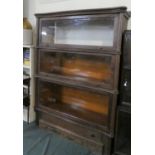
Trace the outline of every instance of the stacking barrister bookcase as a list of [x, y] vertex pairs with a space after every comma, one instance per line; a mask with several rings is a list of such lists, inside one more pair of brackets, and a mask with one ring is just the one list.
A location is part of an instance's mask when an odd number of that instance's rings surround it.
[[97, 152], [103, 155], [109, 155], [111, 152], [111, 141], [114, 136], [114, 124], [117, 101], [119, 75], [122, 33], [126, 28], [128, 16], [125, 6], [118, 8], [112, 8], [87, 10], [60, 12], [43, 14], [36, 14], [38, 26], [38, 32], [36, 52], [36, 101], [35, 110], [36, 108], [39, 126], [59, 133], [68, 138], [80, 143], [84, 146], [88, 147], [93, 152]]

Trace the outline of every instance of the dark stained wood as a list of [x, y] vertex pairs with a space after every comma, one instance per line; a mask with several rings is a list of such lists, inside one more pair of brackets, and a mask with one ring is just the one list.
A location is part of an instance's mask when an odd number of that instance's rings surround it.
[[121, 74], [120, 83], [120, 88], [119, 103], [121, 104], [128, 105], [130, 108], [131, 100], [131, 30], [127, 30], [124, 32], [123, 39], [123, 43], [121, 59], [121, 69], [120, 76]]
[[[97, 155], [102, 155], [106, 150], [107, 152], [110, 150], [107, 150], [106, 145], [105, 147], [103, 143], [97, 143], [88, 139], [88, 138], [80, 136], [82, 135], [76, 134], [76, 133], [59, 126], [58, 126], [54, 124], [44, 120], [45, 119], [40, 119], [39, 123], [39, 127], [55, 132], [70, 140], [72, 140], [88, 148], [93, 152], [99, 154]], [[106, 154], [109, 155], [111, 154]]]
[[125, 70], [125, 68], [130, 69], [131, 69], [131, 31], [130, 30], [126, 30], [124, 33], [123, 38], [123, 49], [122, 62], [122, 66]]
[[38, 14], [40, 13], [34, 15], [39, 18], [40, 17], [50, 17], [51, 15], [55, 17], [69, 16], [82, 15], [101, 14], [107, 14], [111, 13], [112, 14], [123, 13], [128, 17], [129, 17], [129, 13], [126, 10], [127, 8], [123, 6], [121, 7], [106, 8], [102, 9], [104, 8], [92, 9], [82, 10], [66, 11], [56, 12], [50, 13], [46, 13], [42, 14], [44, 13]]
[[79, 117], [76, 117], [72, 115], [58, 111], [59, 110], [52, 109], [46, 106], [44, 106], [40, 104], [41, 105], [39, 105], [36, 107], [34, 108], [40, 113], [38, 114], [45, 113], [46, 113], [50, 116], [48, 117], [52, 117], [53, 115], [62, 119], [65, 121], [68, 120], [73, 122], [77, 124], [78, 125], [87, 126], [87, 127], [103, 134], [107, 136], [112, 138], [114, 136], [108, 133], [108, 129], [104, 126], [99, 125], [94, 123], [91, 123], [91, 121], [88, 121], [83, 119]]
[[62, 128], [64, 128], [73, 132], [76, 134], [83, 136], [97, 143], [101, 143], [101, 145], [103, 141], [104, 143], [105, 138], [104, 134], [100, 133], [101, 132], [96, 132], [96, 131], [87, 127], [80, 125], [82, 126], [80, 126], [74, 122], [72, 122], [68, 120], [61, 119], [60, 117], [55, 117], [57, 116], [52, 115], [52, 117], [49, 117], [49, 115], [44, 113], [41, 113], [41, 114], [40, 118], [44, 120], [47, 120], [49, 123], [54, 124], [61, 127]]
[[75, 88], [80, 88], [84, 90], [92, 90], [90, 91], [100, 93], [104, 92], [107, 93], [118, 94], [118, 90], [108, 89], [101, 87], [101, 85], [96, 85], [96, 87], [94, 82], [93, 85], [88, 84], [88, 82], [86, 81], [84, 82], [73, 80], [71, 78], [64, 76], [66, 77], [59, 77], [58, 75], [54, 75], [54, 73], [52, 76], [48, 76], [50, 75], [46, 73], [45, 74], [43, 73], [40, 75], [35, 75], [35, 77], [41, 79], [43, 81], [51, 82], [57, 84], [61, 84], [65, 86], [69, 86], [74, 88], [77, 87]]
[[[36, 45], [36, 49], [48, 50], [51, 51], [49, 50], [53, 51], [52, 50], [59, 52], [67, 52], [74, 53], [78, 52], [80, 54], [82, 53], [94, 55], [94, 54], [99, 55], [106, 54], [117, 55], [121, 55], [121, 50], [110, 49], [106, 49], [102, 50], [102, 48], [97, 46], [96, 47], [92, 46], [91, 48], [87, 46], [87, 48], [77, 48], [80, 46], [76, 45], [69, 45], [69, 47], [67, 47], [63, 48], [63, 46], [59, 45], [57, 45], [49, 47], [50, 46], [45, 47]], [[61, 48], [59, 48], [60, 46]]]
[[116, 116], [117, 120], [116, 123], [115, 140], [114, 151], [116, 154], [131, 155], [131, 115], [129, 109], [125, 108], [121, 106], [119, 106], [117, 112], [117, 118]]
[[[92, 15], [87, 16], [87, 15], [80, 16], [76, 16], [70, 17], [71, 16], [60, 17], [54, 18], [51, 14], [51, 16], [47, 18], [46, 17], [42, 18], [44, 19], [40, 18], [39, 23], [39, 33], [40, 37], [39, 38], [39, 42], [38, 46], [41, 48], [47, 47], [51, 49], [55, 49], [68, 50], [74, 49], [85, 50], [89, 49], [89, 52], [94, 52], [94, 51], [98, 52], [102, 52], [106, 51], [111, 52], [121, 53], [121, 44], [122, 36], [120, 35], [124, 30], [125, 27], [121, 25], [126, 25], [127, 19], [123, 16], [124, 14], [119, 13], [121, 14], [119, 14], [114, 14]], [[100, 21], [105, 20], [105, 18], [113, 18], [114, 24], [114, 30], [113, 45], [111, 46], [97, 46], [93, 45], [93, 46], [86, 45], [82, 45], [66, 44], [52, 44], [54, 43], [47, 45], [47, 44], [45, 45], [41, 44], [41, 33], [42, 23], [46, 20], [51, 20], [54, 22], [60, 20], [65, 20], [66, 18], [69, 20], [73, 20], [72, 24], [73, 23], [74, 25], [74, 20], [77, 19], [77, 20], [81, 18], [88, 18], [90, 21], [94, 19]], [[53, 37], [54, 39], [54, 36]]]
[[121, 60], [120, 80], [120, 93], [118, 99], [119, 99], [118, 102], [119, 106], [117, 106], [116, 124], [115, 129], [114, 147], [113, 152], [118, 155], [130, 155], [131, 153], [131, 30], [126, 30], [124, 33], [123, 38], [123, 42]]
[[[126, 28], [129, 15], [125, 7], [120, 7], [118, 8], [96, 9], [60, 12], [41, 14], [36, 14], [37, 20], [37, 34], [36, 57], [36, 72], [35, 76], [36, 80], [36, 100], [35, 109], [37, 113], [37, 118], [39, 126], [56, 132], [89, 148], [94, 152], [97, 152], [102, 155], [111, 155], [111, 143], [114, 136], [114, 130], [115, 118], [117, 103], [118, 85], [119, 79], [120, 59], [122, 43], [122, 34]], [[75, 22], [77, 21], [86, 20], [90, 21], [86, 23], [89, 24], [102, 26], [103, 25], [108, 27], [115, 34], [108, 45], [104, 42], [92, 45], [88, 42], [81, 46], [80, 43], [72, 44], [61, 43], [57, 44], [53, 41], [55, 33], [53, 23], [61, 22], [61, 26], [65, 26], [75, 24], [81, 24]], [[49, 31], [45, 34], [43, 43], [41, 34], [43, 23], [46, 30], [46, 25], [51, 26]], [[45, 38], [50, 32], [50, 38]]]

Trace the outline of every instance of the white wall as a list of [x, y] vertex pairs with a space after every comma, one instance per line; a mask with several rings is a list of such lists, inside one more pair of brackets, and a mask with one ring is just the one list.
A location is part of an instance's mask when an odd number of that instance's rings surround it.
[[50, 12], [66, 10], [76, 10], [81, 9], [98, 8], [112, 7], [123, 6], [127, 6], [129, 11], [131, 9], [130, 4], [130, 0], [36, 0], [36, 8], [35, 12], [39, 13], [44, 12]]
[[23, 17], [27, 17], [28, 15], [28, 1], [27, 0], [23, 0]]
[[36, 7], [35, 2], [35, 0], [23, 0], [23, 16], [28, 18], [32, 25], [32, 26], [35, 25], [35, 15], [34, 17], [35, 9], [35, 5]]
[[[54, 12], [59, 11], [76, 10], [83, 9], [100, 8], [113, 7], [126, 6], [128, 10], [131, 10], [131, 0], [35, 0], [35, 12], [38, 13]], [[129, 20], [128, 25], [128, 29], [131, 29], [131, 20]]]
[[35, 43], [36, 37], [35, 38], [36, 34], [36, 19], [34, 15], [35, 13], [35, 8], [36, 4], [35, 6], [35, 0], [23, 0], [23, 17], [27, 17], [33, 28], [33, 45]]
[[[23, 6], [24, 4], [23, 10], [23, 14], [27, 16], [34, 28], [36, 23], [34, 15], [36, 13], [43, 13], [60, 11], [75, 10], [83, 9], [100, 8], [113, 7], [126, 6], [128, 10], [131, 10], [131, 0], [23, 0]], [[131, 27], [131, 23], [129, 19], [128, 25], [128, 29], [132, 28]]]
[[[100, 8], [113, 7], [126, 6], [129, 11], [131, 10], [131, 0], [23, 0], [23, 16], [28, 18], [28, 19], [32, 25], [33, 29], [33, 41], [35, 44], [36, 38], [36, 20], [34, 14], [37, 13], [44, 13], [60, 11], [75, 10], [83, 9]], [[129, 20], [128, 25], [128, 29], [131, 29], [131, 20]]]

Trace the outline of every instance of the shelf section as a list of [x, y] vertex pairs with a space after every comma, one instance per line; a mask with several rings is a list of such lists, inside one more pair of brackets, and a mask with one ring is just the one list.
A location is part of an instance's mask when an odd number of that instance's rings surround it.
[[30, 69], [30, 66], [24, 65], [23, 64], [23, 68]]
[[33, 48], [35, 46], [33, 45], [23, 45], [23, 48]]
[[23, 85], [23, 88], [27, 89], [28, 87], [29, 86]]
[[23, 80], [24, 80], [31, 78], [27, 75], [23, 75]]
[[[35, 119], [34, 102], [35, 102], [34, 87], [34, 80], [33, 76], [34, 68], [33, 70], [34, 66], [34, 63], [33, 65], [34, 59], [33, 61], [34, 57], [34, 45], [23, 45], [23, 93], [28, 91], [28, 87], [25, 84], [24, 79], [30, 78], [30, 85], [29, 96], [30, 94], [29, 99], [30, 104], [29, 107], [30, 108], [29, 111], [29, 122], [33, 122]], [[24, 110], [23, 113], [23, 117], [24, 121], [27, 121], [28, 120], [27, 117], [28, 113]]]

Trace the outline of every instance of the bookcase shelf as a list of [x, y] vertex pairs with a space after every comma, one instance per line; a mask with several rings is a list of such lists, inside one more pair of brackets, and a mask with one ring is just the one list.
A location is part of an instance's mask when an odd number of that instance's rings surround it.
[[[35, 119], [34, 105], [35, 101], [35, 95], [34, 84], [35, 86], [34, 80], [34, 76], [33, 78], [34, 72], [34, 46], [32, 45], [23, 45], [23, 81], [24, 79], [24, 78], [29, 77], [30, 79], [30, 88], [29, 92], [30, 90], [29, 97], [30, 101], [29, 112], [29, 122], [33, 122]], [[27, 114], [28, 114], [27, 112], [28, 108], [24, 108], [23, 111], [23, 120], [26, 121], [27, 121]], [[26, 54], [28, 61], [29, 59], [29, 65], [25, 65], [24, 62], [25, 51], [27, 52], [27, 56]], [[23, 89], [28, 89], [28, 86], [27, 86], [23, 84]]]

